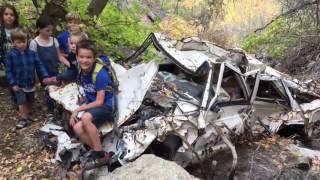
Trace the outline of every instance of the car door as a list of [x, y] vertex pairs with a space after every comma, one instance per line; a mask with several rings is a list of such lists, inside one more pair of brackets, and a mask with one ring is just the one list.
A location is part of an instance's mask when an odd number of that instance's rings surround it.
[[[214, 96], [211, 100], [209, 104], [206, 118], [209, 122], [213, 120], [216, 124], [226, 126], [230, 129], [237, 133], [242, 132], [244, 127], [243, 124], [243, 119], [247, 118], [251, 115], [252, 109], [252, 105], [256, 96], [259, 84], [260, 70], [256, 70], [245, 73], [243, 73], [236, 67], [228, 63], [221, 63], [219, 70], [219, 75], [216, 76], [217, 79], [212, 81], [214, 82], [212, 86], [214, 92]], [[246, 81], [249, 77], [253, 81], [250, 88]]]

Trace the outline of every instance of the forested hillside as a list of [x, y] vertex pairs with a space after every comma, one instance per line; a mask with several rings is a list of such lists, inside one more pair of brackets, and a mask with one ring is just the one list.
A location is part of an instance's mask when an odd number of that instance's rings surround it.
[[120, 59], [126, 56], [140, 44], [149, 33], [159, 31], [164, 32], [175, 38], [181, 38], [191, 36], [199, 36], [203, 38], [214, 42], [222, 46], [228, 47], [239, 46], [243, 43], [245, 48], [252, 52], [255, 45], [249, 45], [244, 38], [258, 28], [262, 27], [270, 21], [280, 12], [281, 6], [279, 2], [274, 0], [240, 0], [236, 1], [228, 0], [179, 0], [175, 1], [161, 0], [134, 0], [122, 1], [112, 0], [108, 1], [98, 16], [88, 13], [89, 3], [87, 0], [51, 1], [47, 4], [43, 1], [21, 0], [19, 1], [13, 1], [18, 7], [20, 13], [22, 25], [26, 26], [33, 32], [35, 32], [34, 24], [37, 17], [44, 13], [50, 14], [56, 17], [57, 31], [61, 31], [65, 29], [63, 15], [68, 11], [76, 11], [80, 13], [85, 29], [92, 38], [95, 39], [102, 49], [110, 54], [115, 58]]
[[[68, 29], [65, 17], [68, 12], [77, 12], [80, 16], [80, 39], [86, 36], [97, 44], [97, 52], [88, 48], [90, 57], [80, 65], [76, 47], [80, 43], [74, 43], [74, 52], [60, 55], [60, 49], [55, 49], [57, 54], [56, 60], [62, 56], [74, 58], [75, 79], [66, 82], [57, 80], [58, 75], [38, 74], [38, 69], [21, 73], [15, 78], [23, 78], [34, 73], [32, 88], [26, 87], [21, 88], [14, 83], [8, 84], [8, 69], [21, 72], [27, 68], [28, 63], [21, 63], [23, 67], [14, 67], [6, 64], [0, 65], [0, 180], [21, 179], [73, 179], [92, 179], [90, 175], [107, 179], [118, 172], [125, 179], [137, 179], [144, 173], [145, 179], [161, 179], [162, 175], [150, 175], [148, 170], [159, 173], [169, 172], [164, 176], [210, 179], [214, 177], [220, 179], [319, 179], [320, 169], [320, 99], [320, 64], [320, 0], [0, 0], [0, 5], [8, 3], [17, 8], [20, 25], [26, 30], [29, 37], [25, 38], [25, 50], [29, 50], [30, 40], [36, 37], [40, 30], [36, 28], [36, 21], [44, 16], [53, 21], [53, 37]], [[83, 107], [85, 98], [82, 92], [84, 85], [80, 75], [86, 76], [91, 85], [94, 107], [108, 105], [110, 118], [103, 128], [111, 130], [104, 134], [91, 122], [95, 120]], [[25, 119], [21, 114], [15, 93], [35, 93], [33, 106]], [[87, 170], [84, 164], [99, 157], [109, 157], [105, 166]], [[47, 104], [49, 95], [55, 107], [51, 115], [58, 117], [50, 122]], [[125, 111], [121, 124], [113, 120], [117, 118], [120, 107]], [[103, 55], [105, 62], [97, 62], [96, 54], [104, 54], [111, 58], [112, 63]], [[73, 65], [65, 66], [61, 63], [55, 67], [58, 74]], [[90, 137], [81, 137], [84, 132], [95, 133], [95, 141]], [[101, 147], [93, 150], [89, 142], [99, 142]], [[103, 78], [96, 87], [98, 73], [103, 70]], [[135, 161], [146, 154], [152, 154], [141, 163]], [[20, 129], [16, 127], [20, 120], [25, 120], [25, 126]], [[125, 58], [141, 53], [143, 54], [134, 60]], [[154, 32], [161, 32], [164, 36], [148, 36]], [[2, 34], [7, 38], [8, 28], [3, 28]], [[117, 154], [101, 148], [112, 147]], [[81, 118], [83, 114], [86, 119], [86, 128]], [[99, 102], [96, 88], [104, 86], [99, 91]], [[65, 43], [71, 47], [71, 37]], [[75, 130], [75, 124], [80, 122], [79, 129]], [[162, 164], [166, 160], [173, 166]], [[144, 46], [135, 53], [143, 42]], [[51, 128], [41, 130], [46, 125]], [[66, 149], [67, 144], [74, 147]], [[111, 157], [119, 158], [113, 162]], [[163, 159], [151, 157], [158, 156]]]
[[[211, 41], [228, 48], [235, 47], [235, 46], [244, 48], [248, 53], [258, 53], [260, 56], [273, 58], [274, 60], [281, 61], [285, 60], [286, 64], [301, 64], [300, 57], [304, 55], [317, 44], [319, 18], [317, 11], [317, 1], [307, 0], [302, 1], [268, 0], [180, 0], [173, 1], [163, 0], [134, 0], [122, 1], [112, 0], [108, 1], [98, 14], [93, 15], [89, 13], [89, 2], [85, 0], [69, 0], [49, 1], [47, 5], [45, 1], [19, 0], [13, 1], [17, 6], [19, 10], [22, 24], [30, 29], [30, 31], [35, 32], [34, 24], [36, 19], [43, 13], [50, 13], [57, 18], [57, 22], [56, 31], [62, 31], [65, 27], [63, 16], [67, 11], [78, 11], [81, 15], [85, 30], [87, 31], [91, 38], [96, 40], [103, 50], [114, 57], [115, 59], [120, 60], [127, 56], [140, 44], [149, 33], [159, 31], [164, 32], [175, 38], [181, 38], [191, 36], [198, 36]], [[316, 52], [311, 52], [316, 54], [307, 60], [314, 61], [317, 54]], [[146, 59], [154, 55], [151, 51]], [[291, 65], [288, 70], [293, 71]]]

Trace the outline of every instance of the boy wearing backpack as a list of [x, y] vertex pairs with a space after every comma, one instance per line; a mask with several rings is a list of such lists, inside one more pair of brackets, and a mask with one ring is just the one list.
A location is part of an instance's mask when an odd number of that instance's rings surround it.
[[[96, 57], [97, 53], [96, 48], [93, 42], [88, 40], [85, 40], [78, 43], [76, 49], [76, 54], [79, 65], [80, 66], [79, 81], [84, 90], [86, 104], [82, 105], [73, 111], [70, 120], [70, 125], [72, 126], [75, 133], [81, 141], [91, 147], [93, 151], [88, 161], [85, 166], [85, 169], [90, 169], [107, 163], [111, 156], [112, 155], [102, 150], [98, 128], [104, 123], [113, 119], [113, 111], [114, 95], [112, 89], [112, 80], [109, 75], [107, 68], [96, 62]], [[84, 112], [80, 119], [78, 117], [78, 113], [82, 111]]]

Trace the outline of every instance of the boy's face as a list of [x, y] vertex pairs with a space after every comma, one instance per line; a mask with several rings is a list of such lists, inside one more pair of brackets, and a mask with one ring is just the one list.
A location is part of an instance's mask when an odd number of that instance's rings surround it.
[[18, 39], [13, 41], [13, 46], [17, 49], [22, 52], [23, 51], [25, 51], [27, 47], [27, 40], [26, 39], [24, 40], [20, 40]]
[[77, 59], [79, 63], [81, 70], [83, 70], [85, 72], [89, 73], [92, 69], [93, 65], [95, 61], [95, 57], [93, 52], [89, 49], [86, 49], [83, 48], [79, 49], [77, 55]]
[[79, 41], [80, 43], [81, 37], [77, 36], [73, 36], [71, 35], [69, 39], [69, 48], [71, 52], [75, 54], [76, 52], [76, 45]]
[[72, 31], [77, 29], [78, 27], [79, 29], [79, 22], [75, 20], [69, 20], [68, 22], [67, 20], [67, 25], [68, 31]]

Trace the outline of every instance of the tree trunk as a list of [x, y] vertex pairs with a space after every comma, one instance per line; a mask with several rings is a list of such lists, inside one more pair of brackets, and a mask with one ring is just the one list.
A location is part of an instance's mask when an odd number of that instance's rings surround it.
[[61, 2], [57, 3], [58, 1], [54, 1], [56, 2], [50, 2], [46, 3], [45, 7], [44, 8], [42, 11], [40, 16], [48, 16], [52, 18], [54, 20], [54, 24], [58, 24], [59, 21], [64, 21], [65, 17], [65, 16], [67, 13], [66, 9], [65, 11], [65, 6], [64, 1], [60, 1]]
[[176, 3], [175, 10], [175, 14], [178, 14], [179, 4], [180, 0], [177, 0]]
[[110, 0], [91, 0], [90, 4], [89, 5], [87, 11], [88, 9], [88, 14], [91, 16], [99, 16], [102, 12], [104, 8], [108, 2]]
[[165, 0], [162, 0], [161, 5], [161, 9], [163, 9], [164, 4]]

